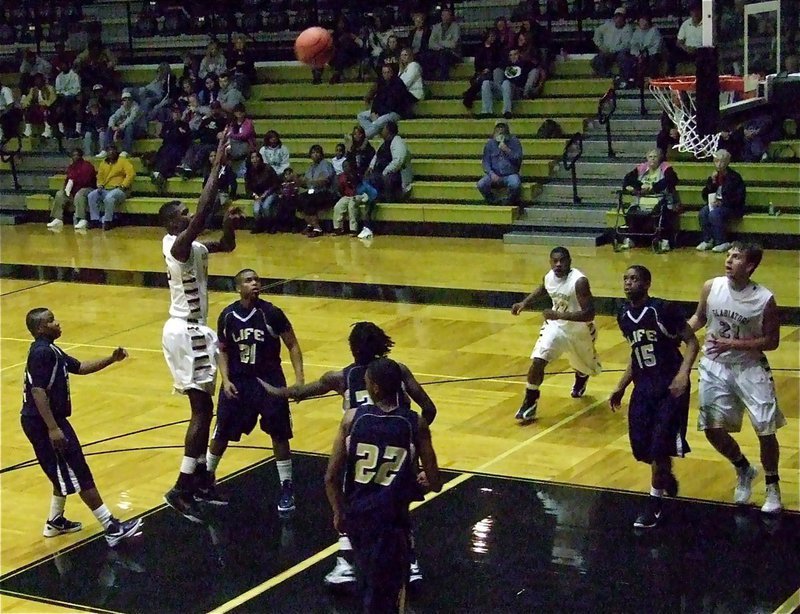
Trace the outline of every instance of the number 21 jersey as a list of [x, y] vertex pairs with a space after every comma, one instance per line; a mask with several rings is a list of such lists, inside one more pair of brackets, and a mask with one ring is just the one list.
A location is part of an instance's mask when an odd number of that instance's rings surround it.
[[282, 373], [280, 357], [281, 345], [280, 336], [291, 329], [289, 320], [281, 309], [270, 303], [258, 298], [252, 308], [245, 308], [239, 300], [225, 308], [221, 313], [218, 320], [218, 339], [221, 347], [226, 353], [230, 378], [249, 377], [257, 376], [269, 378], [272, 374]]
[[644, 305], [637, 308], [626, 302], [618, 316], [618, 326], [631, 346], [631, 360], [633, 372], [634, 385], [646, 384], [656, 387], [668, 386], [679, 370], [682, 360], [682, 356], [679, 350], [681, 341], [680, 334], [687, 322], [677, 305], [657, 298], [648, 298]]

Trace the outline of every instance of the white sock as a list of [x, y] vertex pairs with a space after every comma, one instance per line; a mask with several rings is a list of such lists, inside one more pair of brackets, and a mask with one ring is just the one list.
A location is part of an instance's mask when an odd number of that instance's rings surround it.
[[82, 123], [80, 122], [76, 122], [75, 128], [76, 132], [80, 133], [82, 130]]
[[197, 456], [196, 461], [197, 465], [196, 470], [198, 470], [202, 471], [205, 469], [206, 465], [206, 456], [207, 455]]
[[535, 384], [531, 384], [529, 383], [525, 385], [527, 390], [535, 391], [539, 390], [539, 385]]
[[279, 478], [281, 485], [285, 481], [289, 480], [290, 482], [292, 479], [292, 460], [290, 459], [288, 460], [282, 460], [276, 461], [276, 464]]
[[52, 495], [48, 520], [52, 520], [58, 517], [63, 515], [65, 507], [66, 500], [66, 496], [56, 495]]
[[195, 458], [184, 456], [181, 463], [180, 472], [185, 474], [192, 475], [195, 471], [197, 463], [197, 459]]
[[220, 455], [218, 456], [213, 454], [209, 451], [206, 456], [206, 461], [207, 467], [209, 472], [213, 473], [217, 471], [216, 470], [221, 460], [222, 456]]
[[112, 514], [108, 508], [105, 504], [92, 511], [92, 512], [99, 522], [100, 522], [104, 529], [107, 529], [111, 524], [113, 520]]
[[352, 551], [352, 546], [348, 536], [345, 534], [340, 534], [339, 536], [338, 543], [340, 552], [345, 551]]
[[651, 486], [650, 493], [651, 496], [660, 498], [665, 496], [666, 492], [664, 489], [657, 489]]

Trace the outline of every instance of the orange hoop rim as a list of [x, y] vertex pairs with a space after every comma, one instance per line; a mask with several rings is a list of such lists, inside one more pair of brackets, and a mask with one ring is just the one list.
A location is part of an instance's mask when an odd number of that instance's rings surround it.
[[[650, 87], [661, 89], [669, 89], [675, 91], [695, 91], [696, 87], [696, 76], [686, 75], [688, 76], [664, 77], [666, 78], [651, 79], [649, 83]], [[719, 81], [720, 91], [731, 91], [744, 92], [744, 78], [740, 76], [730, 75], [719, 75]]]

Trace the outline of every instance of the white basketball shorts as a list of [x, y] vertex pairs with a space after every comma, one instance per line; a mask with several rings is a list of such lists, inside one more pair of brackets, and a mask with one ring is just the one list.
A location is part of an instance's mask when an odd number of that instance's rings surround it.
[[[547, 320], [541, 327], [540, 334], [531, 355], [532, 359], [537, 358], [550, 362], [557, 360], [562, 354], [567, 354], [570, 366], [575, 370], [585, 375], [597, 376], [603, 371], [595, 349], [596, 330], [593, 324], [571, 323], [567, 327], [555, 321]], [[580, 324], [576, 326], [571, 324]]]
[[773, 378], [767, 360], [743, 364], [731, 364], [721, 363], [703, 356], [699, 363], [699, 396], [700, 408], [698, 422], [698, 430], [721, 428], [728, 432], [740, 432], [744, 413], [746, 410], [757, 435], [761, 436], [773, 434], [787, 422], [778, 406]]
[[216, 333], [208, 326], [191, 323], [183, 319], [172, 317], [164, 325], [162, 337], [162, 347], [165, 358], [173, 377], [174, 388], [177, 392], [184, 393], [191, 388], [214, 394], [216, 380], [218, 343]]

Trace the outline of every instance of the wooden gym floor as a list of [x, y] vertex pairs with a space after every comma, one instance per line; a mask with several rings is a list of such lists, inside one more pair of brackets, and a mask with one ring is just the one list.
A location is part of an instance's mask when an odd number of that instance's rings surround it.
[[[241, 232], [236, 253], [211, 256], [210, 272], [221, 289], [238, 269], [252, 267], [271, 284], [263, 296], [283, 308], [294, 325], [304, 353], [307, 381], [349, 362], [346, 338], [352, 322], [368, 319], [385, 328], [397, 343], [392, 356], [406, 363], [426, 385], [440, 412], [432, 431], [441, 466], [463, 477], [479, 473], [619, 491], [643, 492], [648, 488], [649, 469], [633, 461], [628, 447], [625, 414], [612, 414], [606, 402], [629, 352], [609, 312], [621, 292], [621, 274], [629, 264], [642, 263], [654, 272], [653, 295], [689, 303], [695, 301], [704, 280], [722, 273], [723, 256], [686, 249], [659, 256], [643, 250], [615, 255], [609, 247], [573, 250], [573, 265], [586, 273], [606, 315], [598, 316], [598, 349], [606, 372], [592, 381], [584, 399], [569, 398], [572, 377], [564, 360], [549, 365], [537, 423], [521, 428], [513, 419], [541, 318], [534, 311], [515, 318], [508, 312], [509, 303], [536, 284], [547, 270], [548, 249], [504, 245], [499, 241], [378, 236], [370, 246], [349, 238], [326, 237], [313, 241], [297, 235], [253, 236]], [[97, 533], [94, 519], [76, 498], [68, 504], [69, 517], [85, 523], [82, 532], [49, 540], [40, 537], [49, 497], [48, 482], [30, 462], [32, 453], [18, 423], [23, 366], [30, 341], [23, 316], [31, 307], [48, 306], [54, 310], [65, 331], [59, 345], [79, 358], [102, 356], [118, 345], [128, 348], [131, 358], [96, 375], [72, 378], [73, 422], [87, 449], [99, 488], [115, 514], [125, 517], [157, 511], [176, 474], [188, 410], [186, 400], [170, 394], [170, 377], [160, 351], [160, 336], [168, 305], [158, 228], [124, 228], [78, 235], [70, 228], [52, 235], [41, 226], [0, 227], [0, 390], [2, 394], [0, 476], [2, 535], [0, 570], [4, 577]], [[784, 325], [780, 348], [769, 356], [788, 426], [780, 431], [782, 489], [788, 517], [796, 521], [799, 502], [798, 326]], [[692, 427], [698, 414], [693, 402], [689, 438], [693, 453], [675, 463], [683, 497], [725, 504], [731, 500], [735, 474]], [[293, 406], [294, 451], [327, 454], [340, 416], [340, 400], [325, 397]], [[788, 322], [797, 323], [800, 301], [797, 252], [768, 251], [756, 277], [774, 291]], [[219, 475], [234, 474], [270, 457], [263, 434], [255, 433], [225, 454]], [[78, 606], [48, 598], [47, 604], [13, 596], [0, 581], [0, 611], [66, 611]], [[214, 291], [210, 297], [211, 319], [237, 297], [230, 291]], [[747, 425], [739, 438], [748, 457], [758, 460], [757, 440]], [[760, 506], [765, 489], [759, 478], [752, 502]], [[616, 518], [628, 530], [631, 518]], [[264, 479], [276, 482], [272, 467]]]

